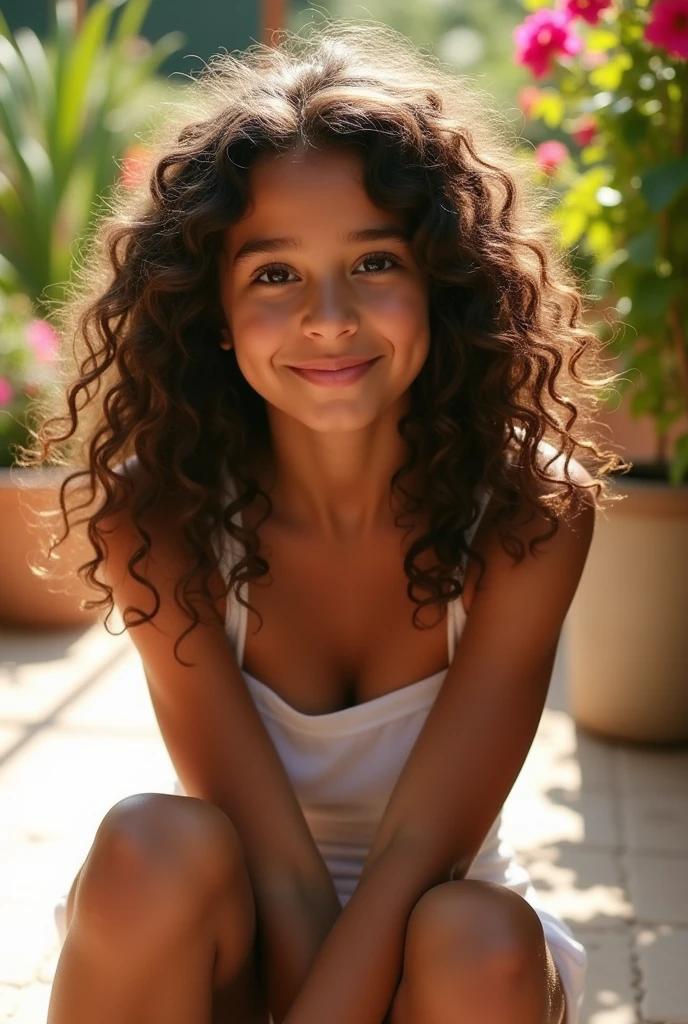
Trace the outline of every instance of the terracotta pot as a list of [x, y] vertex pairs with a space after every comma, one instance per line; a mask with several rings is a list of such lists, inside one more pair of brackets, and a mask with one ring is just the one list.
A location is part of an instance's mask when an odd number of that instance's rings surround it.
[[612, 491], [626, 495], [624, 500], [609, 506], [597, 516], [596, 529], [583, 574], [568, 616], [567, 677], [570, 710], [578, 725], [596, 734], [624, 741], [667, 743], [688, 741], [688, 631], [685, 612], [688, 605], [688, 485], [673, 486], [662, 480], [640, 479], [629, 474], [611, 478]]
[[[99, 610], [80, 611], [80, 600], [99, 598], [98, 592], [82, 583], [76, 573], [78, 567], [93, 558], [93, 551], [80, 530], [71, 535], [57, 550], [61, 562], [47, 562], [41, 550], [41, 537], [32, 524], [38, 522], [37, 512], [57, 506], [56, 491], [67, 472], [61, 469], [9, 468], [0, 467], [0, 620], [0, 625], [34, 629], [65, 628], [90, 625], [98, 618]], [[68, 580], [68, 585], [58, 580], [45, 580], [32, 573], [30, 564], [42, 566], [48, 564]]]

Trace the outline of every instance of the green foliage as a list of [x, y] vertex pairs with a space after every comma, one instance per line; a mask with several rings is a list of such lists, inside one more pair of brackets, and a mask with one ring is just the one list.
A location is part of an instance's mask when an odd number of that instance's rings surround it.
[[[577, 17], [571, 27], [585, 42], [576, 57], [559, 55], [529, 112], [531, 120], [541, 122], [569, 146], [569, 157], [548, 173], [549, 183], [561, 199], [552, 212], [566, 244], [593, 261], [589, 285], [599, 299], [610, 292], [625, 330], [609, 351], [620, 355], [624, 369], [640, 371], [629, 408], [633, 416], [652, 416], [660, 450], [665, 450], [666, 434], [688, 411], [688, 63], [653, 45], [644, 37], [650, 11], [644, 0], [626, 0], [608, 7], [594, 27]], [[679, 484], [688, 474], [688, 434], [682, 434], [669, 455], [669, 479]], [[595, 132], [587, 142], [576, 142], [574, 134], [586, 119]], [[553, 4], [521, 0], [528, 12]]]
[[43, 43], [30, 28], [20, 28], [13, 36], [0, 12], [0, 465], [12, 465], [11, 445], [27, 443], [31, 398], [55, 379], [51, 365], [32, 349], [31, 338], [50, 330], [51, 309], [64, 299], [72, 269], [119, 172], [118, 164], [142, 127], [153, 127], [150, 110], [171, 87], [155, 76], [160, 64], [185, 41], [179, 33], [169, 33], [152, 45], [138, 34], [152, 0], [95, 0], [79, 26], [76, 0], [57, 0], [51, 37]]
[[[60, 301], [79, 244], [90, 232], [102, 197], [117, 176], [117, 161], [147, 118], [149, 101], [161, 90], [153, 78], [161, 62], [184, 42], [178, 33], [169, 33], [152, 46], [137, 36], [152, 0], [99, 0], [90, 7], [79, 29], [75, 0], [57, 0], [52, 37], [44, 44], [30, 28], [19, 29], [13, 37], [0, 13], [0, 253], [0, 288], [7, 292], [22, 291], [40, 306], [46, 299], [44, 289], [51, 287], [50, 299]], [[108, 36], [116, 9], [121, 8], [110, 42]]]

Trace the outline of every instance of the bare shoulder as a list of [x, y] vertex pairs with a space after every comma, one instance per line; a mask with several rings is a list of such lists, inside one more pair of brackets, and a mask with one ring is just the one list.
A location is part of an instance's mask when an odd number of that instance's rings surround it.
[[[578, 460], [571, 458], [568, 465], [568, 479], [578, 486], [580, 506], [575, 515], [559, 520], [555, 534], [545, 541], [538, 540], [552, 530], [550, 522], [539, 512], [534, 513], [531, 505], [523, 497], [513, 523], [509, 525], [509, 532], [522, 542], [525, 555], [520, 565], [545, 558], [553, 573], [558, 573], [563, 585], [573, 580], [577, 583], [583, 569], [594, 532], [595, 520], [595, 503], [589, 486], [595, 483], [593, 477]], [[499, 535], [499, 529], [490, 513], [494, 506], [493, 499], [488, 503], [472, 544], [485, 560], [486, 565], [479, 589], [494, 585], [512, 573], [517, 567], [511, 554], [506, 551]], [[539, 450], [539, 465], [549, 480], [538, 480], [538, 491], [541, 498], [559, 489], [556, 484], [567, 481], [565, 458], [551, 445], [541, 442]], [[480, 575], [480, 564], [471, 559], [466, 574], [464, 604], [468, 610], [475, 593]], [[536, 541], [531, 552], [531, 541]]]

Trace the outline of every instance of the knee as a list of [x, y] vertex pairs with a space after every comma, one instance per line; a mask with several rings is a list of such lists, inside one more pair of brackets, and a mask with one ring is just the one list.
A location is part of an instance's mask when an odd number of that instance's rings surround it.
[[183, 922], [207, 908], [220, 890], [234, 882], [246, 870], [239, 838], [229, 818], [216, 806], [200, 799], [157, 793], [143, 793], [124, 798], [110, 809], [101, 822], [82, 870], [75, 905], [81, 927], [92, 925], [100, 932], [130, 937], [143, 926], [162, 930]]
[[436, 991], [456, 987], [465, 992], [468, 983], [513, 988], [522, 984], [524, 976], [544, 962], [546, 947], [541, 924], [534, 910], [523, 898], [505, 887], [496, 884], [467, 879], [434, 886], [418, 901], [410, 917], [407, 929], [404, 970], [418, 982], [426, 982]]

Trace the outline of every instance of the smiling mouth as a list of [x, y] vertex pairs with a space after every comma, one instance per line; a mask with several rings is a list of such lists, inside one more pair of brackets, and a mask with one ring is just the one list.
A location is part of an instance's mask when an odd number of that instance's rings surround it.
[[381, 357], [381, 356], [368, 360], [343, 366], [337, 369], [326, 369], [307, 367], [287, 366], [290, 370], [311, 383], [323, 386], [340, 386], [353, 383], [362, 378]]

